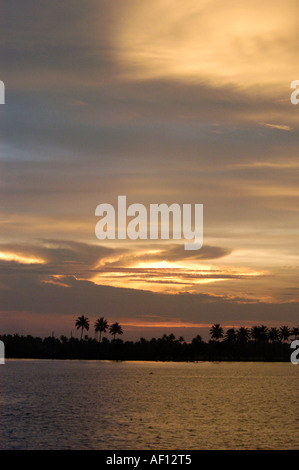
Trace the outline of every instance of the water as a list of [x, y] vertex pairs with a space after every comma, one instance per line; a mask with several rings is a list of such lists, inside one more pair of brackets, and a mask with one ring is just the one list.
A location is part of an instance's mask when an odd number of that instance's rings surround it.
[[299, 385], [299, 367], [288, 363], [183, 363], [29, 360], [8, 360], [5, 365], [0, 366], [0, 406], [1, 414], [0, 449], [53, 449], [160, 450], [253, 449], [299, 449], [298, 391]]

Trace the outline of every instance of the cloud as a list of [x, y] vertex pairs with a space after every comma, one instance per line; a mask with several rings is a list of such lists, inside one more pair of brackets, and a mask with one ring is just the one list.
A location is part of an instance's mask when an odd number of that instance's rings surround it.
[[[36, 273], [40, 275], [53, 276], [57, 279], [66, 275], [74, 275], [78, 278], [91, 279], [97, 274], [110, 273], [110, 277], [117, 276], [125, 274], [127, 279], [135, 277], [145, 283], [157, 277], [160, 283], [164, 281], [160, 278], [167, 277], [170, 273], [174, 284], [176, 276], [179, 282], [183, 268], [174, 269], [146, 268], [136, 268], [135, 265], [160, 262], [191, 261], [217, 259], [229, 254], [229, 250], [223, 248], [207, 246], [202, 249], [202, 254], [187, 251], [181, 246], [173, 245], [169, 247], [154, 245], [154, 250], [147, 246], [145, 250], [139, 251], [133, 248], [106, 247], [102, 245], [82, 243], [73, 241], [59, 240], [53, 240], [49, 239], [30, 244], [7, 243], [0, 246], [0, 259], [8, 271], [17, 273], [26, 270], [30, 273]], [[182, 278], [187, 279], [196, 279], [201, 277], [212, 278], [217, 276], [211, 272], [204, 275], [200, 273], [186, 270]], [[32, 265], [29, 272], [27, 265]]]
[[36, 241], [35, 244], [23, 243], [8, 243], [0, 245], [0, 252], [4, 254], [0, 257], [3, 261], [3, 266], [6, 265], [7, 269], [16, 271], [27, 268], [27, 264], [32, 264], [31, 271], [41, 274], [62, 275], [69, 275], [87, 276], [100, 260], [113, 254], [113, 250], [109, 248], [94, 244], [94, 245], [74, 241], [56, 240], [44, 240], [40, 241]]
[[3, 255], [0, 265], [7, 274], [7, 278], [2, 275], [2, 283], [8, 290], [24, 276], [35, 281], [39, 285], [49, 284], [64, 287], [69, 287], [67, 280], [72, 278], [91, 282], [96, 285], [112, 286], [120, 288], [127, 287], [138, 290], [148, 289], [154, 292], [201, 292], [203, 284], [236, 280], [251, 281], [263, 277], [268, 274], [260, 270], [254, 270], [242, 267], [211, 266], [210, 262], [229, 255], [230, 250], [206, 245], [201, 254], [186, 252], [182, 246], [170, 245], [168, 250], [165, 245], [154, 245], [141, 248], [137, 246], [128, 248], [112, 247], [108, 248], [101, 245], [90, 244], [61, 240], [44, 240], [32, 244], [3, 244], [0, 251]]
[[[294, 65], [298, 35], [295, 18], [299, 8], [295, 0], [286, 0], [283, 8], [280, 0], [267, 0], [262, 3], [257, 0], [248, 1], [242, 0], [237, 3], [231, 0], [221, 1], [206, 0], [195, 4], [192, 0], [188, 0], [183, 3], [178, 0], [168, 0], [162, 3], [157, 0], [147, 3], [142, 3], [137, 0], [122, 4], [118, 22], [119, 32], [115, 37], [115, 43], [118, 48], [117, 56], [124, 69], [124, 76], [137, 76], [141, 78], [171, 76], [187, 80], [208, 81], [214, 84], [232, 83], [243, 89], [249, 89], [253, 86], [263, 86], [266, 92], [271, 92], [273, 85], [282, 88], [297, 74]], [[280, 67], [276, 68], [279, 61]]]
[[264, 123], [260, 123], [262, 126], [271, 128], [276, 129], [288, 131], [292, 131], [293, 129], [293, 128], [287, 125], [277, 124]]
[[143, 263], [150, 262], [152, 263], [165, 261], [170, 262], [190, 260], [192, 261], [218, 259], [226, 256], [232, 252], [227, 248], [205, 245], [200, 250], [194, 251], [185, 250], [183, 244], [172, 244], [168, 241], [167, 246], [158, 243], [154, 244], [149, 243], [142, 245], [138, 248], [134, 247], [134, 249], [128, 249], [121, 255], [116, 257], [112, 255], [112, 261], [110, 261], [108, 257], [105, 264], [110, 267], [127, 266]]
[[[38, 329], [40, 334], [46, 334], [49, 325], [57, 331], [68, 332], [74, 328], [75, 317], [83, 313], [92, 320], [103, 315], [110, 321], [118, 321], [131, 324], [144, 324], [142, 335], [146, 334], [146, 319], [149, 314], [157, 316], [156, 320], [148, 319], [149, 327], [162, 325], [166, 322], [170, 322], [174, 327], [176, 323], [181, 326], [192, 324], [196, 327], [199, 323], [208, 325], [217, 322], [233, 322], [237, 325], [241, 323], [264, 322], [270, 324], [278, 322], [290, 323], [297, 322], [298, 303], [267, 304], [263, 303], [240, 303], [240, 299], [236, 300], [203, 294], [187, 294], [169, 295], [131, 289], [121, 289], [108, 286], [98, 286], [89, 281], [77, 280], [72, 276], [61, 278], [62, 284], [43, 283], [37, 278], [29, 276], [24, 276], [11, 282], [9, 289], [1, 287], [2, 323], [1, 332], [28, 332], [36, 331], [35, 320], [43, 319]], [[14, 323], [17, 317], [18, 325]], [[14, 326], [14, 331], [10, 329]]]

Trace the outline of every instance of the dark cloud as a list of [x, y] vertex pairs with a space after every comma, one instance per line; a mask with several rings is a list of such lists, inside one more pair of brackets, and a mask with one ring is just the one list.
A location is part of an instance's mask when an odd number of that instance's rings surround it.
[[4, 253], [13, 253], [26, 258], [37, 258], [37, 262], [28, 265], [26, 262], [18, 261], [3, 261], [1, 266], [5, 266], [8, 272], [15, 273], [36, 273], [40, 275], [64, 275], [68, 274], [82, 276], [90, 274], [95, 265], [103, 258], [110, 256], [115, 252], [110, 248], [104, 247], [100, 245], [90, 245], [83, 243], [72, 241], [50, 240], [43, 240], [43, 242], [38, 242], [35, 244], [6, 244], [0, 245], [0, 250]]
[[[45, 0], [42, 4], [37, 0], [29, 0], [25, 3], [18, 0], [8, 1], [4, 0], [2, 8], [5, 19], [3, 23], [4, 39], [3, 57], [5, 65], [4, 75], [8, 73], [12, 80], [21, 73], [23, 86], [28, 86], [31, 77], [36, 88], [51, 88], [51, 81], [55, 80], [61, 84], [65, 83], [65, 78], [76, 80], [77, 75], [82, 81], [82, 71], [86, 70], [86, 78], [90, 69], [91, 64], [96, 63], [98, 68], [102, 63], [102, 74], [107, 70], [106, 54], [108, 31], [111, 25], [110, 12], [114, 10], [110, 2], [101, 0], [101, 4], [95, 0], [88, 0], [83, 4], [79, 0], [74, 0], [71, 6], [67, 1]], [[94, 47], [96, 35], [102, 47]], [[106, 47], [102, 46], [106, 43]]]

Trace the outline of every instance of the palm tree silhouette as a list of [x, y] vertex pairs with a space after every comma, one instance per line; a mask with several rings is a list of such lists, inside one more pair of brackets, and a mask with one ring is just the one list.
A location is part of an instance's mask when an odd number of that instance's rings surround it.
[[223, 328], [219, 325], [221, 324], [214, 324], [210, 329], [210, 334], [212, 339], [214, 339], [218, 340], [224, 336]]
[[287, 341], [291, 334], [291, 332], [289, 328], [290, 327], [283, 325], [280, 329], [280, 336], [283, 341]]
[[268, 341], [268, 328], [264, 325], [260, 325], [262, 326], [253, 326], [251, 329], [250, 334], [251, 332], [251, 337], [257, 342], [264, 342]]
[[250, 331], [251, 337], [256, 343], [259, 339], [260, 334], [259, 327], [257, 326], [253, 326]]
[[106, 332], [109, 326], [107, 320], [106, 320], [102, 317], [96, 321], [94, 327], [95, 325], [95, 330], [96, 334], [98, 332], [100, 333], [99, 338], [99, 342], [101, 342], [101, 335]]
[[268, 337], [271, 342], [278, 342], [280, 338], [279, 330], [275, 327], [271, 327], [269, 330]]
[[121, 325], [117, 322], [116, 322], [110, 326], [109, 330], [110, 334], [114, 335], [113, 336], [114, 341], [115, 339], [116, 334], [121, 335], [123, 334], [123, 331]]
[[89, 322], [88, 318], [83, 315], [77, 318], [75, 325], [77, 329], [77, 330], [81, 328], [81, 337], [80, 339], [82, 340], [83, 331], [84, 329], [89, 330]]
[[240, 343], [245, 343], [249, 340], [250, 336], [250, 332], [249, 332], [248, 328], [244, 327], [240, 327], [237, 331], [237, 338]]
[[294, 327], [291, 332], [291, 335], [293, 335], [295, 340], [299, 337], [299, 329], [298, 327]]
[[234, 328], [230, 328], [226, 331], [225, 336], [225, 341], [227, 341], [229, 343], [233, 343], [235, 342], [237, 338], [237, 334]]

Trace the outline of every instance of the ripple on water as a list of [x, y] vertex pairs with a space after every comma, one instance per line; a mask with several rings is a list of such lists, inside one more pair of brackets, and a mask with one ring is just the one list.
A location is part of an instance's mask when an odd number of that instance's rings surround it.
[[298, 372], [292, 364], [284, 363], [166, 363], [79, 361], [8, 361], [0, 371], [1, 388], [0, 403], [2, 424], [0, 434], [0, 449], [74, 449], [137, 450], [142, 449], [163, 450], [224, 449], [299, 449], [299, 440], [297, 394], [299, 383]]

